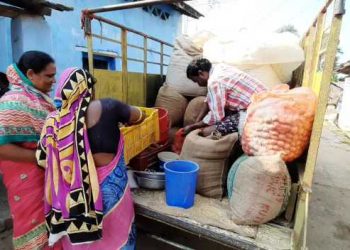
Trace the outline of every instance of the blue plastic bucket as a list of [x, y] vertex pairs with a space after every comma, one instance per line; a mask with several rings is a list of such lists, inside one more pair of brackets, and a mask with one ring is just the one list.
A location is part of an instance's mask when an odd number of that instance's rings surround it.
[[178, 161], [172, 161], [165, 163], [164, 167], [165, 169], [165, 176], [166, 184], [165, 182], [166, 196], [166, 202], [168, 206], [172, 206], [184, 208], [186, 209], [192, 207], [194, 204], [197, 179], [199, 169], [199, 165], [196, 162], [176, 160]]
[[179, 155], [175, 153], [166, 151], [162, 152], [161, 152], [156, 156], [158, 156], [160, 169], [162, 171], [164, 171], [164, 166], [166, 162], [174, 161], [179, 159]]

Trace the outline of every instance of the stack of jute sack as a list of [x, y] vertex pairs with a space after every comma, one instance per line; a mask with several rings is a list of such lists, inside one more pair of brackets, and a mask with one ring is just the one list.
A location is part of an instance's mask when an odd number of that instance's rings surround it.
[[304, 54], [297, 41], [291, 34], [273, 34], [267, 38], [255, 39], [250, 39], [248, 43], [243, 39], [225, 43], [212, 36], [204, 36], [199, 43], [187, 36], [181, 36], [176, 39], [174, 52], [169, 65], [166, 80], [163, 87], [159, 90], [156, 106], [163, 107], [169, 111], [169, 116], [173, 128], [170, 137], [180, 128], [195, 122], [205, 102], [206, 89], [199, 86], [186, 77], [186, 69], [189, 63], [195, 58], [204, 56], [214, 63], [225, 63], [230, 64], [250, 74], [268, 86], [269, 91], [254, 96], [251, 104], [247, 111], [247, 118], [242, 127], [241, 143], [245, 155], [237, 159], [232, 166], [231, 157], [237, 153], [238, 133], [228, 135], [221, 138], [202, 137], [199, 129], [187, 135], [183, 145], [180, 159], [196, 161], [200, 166], [197, 187], [197, 193], [210, 198], [221, 198], [226, 195], [227, 191], [231, 209], [231, 217], [235, 223], [254, 225], [265, 223], [275, 218], [284, 211], [289, 197], [291, 180], [286, 163], [292, 162], [304, 152], [309, 142], [315, 110], [316, 98], [312, 92], [305, 88], [290, 89], [281, 83], [290, 82], [292, 71], [304, 61]]
[[291, 186], [291, 180], [286, 163], [291, 163], [299, 158], [307, 148], [311, 134], [316, 107], [316, 96], [311, 89], [302, 87], [289, 90], [288, 85], [281, 85], [269, 91], [255, 95], [248, 109], [241, 142], [245, 155], [238, 159], [231, 168], [228, 176], [227, 185], [231, 209], [231, 218], [238, 224], [246, 224], [253, 225], [265, 223], [273, 219], [283, 212], [287, 204]]

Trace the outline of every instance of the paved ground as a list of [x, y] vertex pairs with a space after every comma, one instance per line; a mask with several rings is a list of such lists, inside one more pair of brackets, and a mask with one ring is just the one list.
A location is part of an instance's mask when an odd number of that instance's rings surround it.
[[329, 123], [323, 133], [314, 180], [313, 191], [311, 198], [310, 206], [308, 236], [308, 245], [310, 250], [345, 250], [350, 249], [350, 157], [350, 138], [348, 137], [333, 125]]
[[[310, 250], [345, 250], [350, 249], [350, 159], [350, 137], [348, 137], [333, 125], [328, 123], [322, 137], [314, 181], [313, 190], [310, 206], [308, 237], [308, 245]], [[2, 220], [9, 217], [5, 195], [5, 191], [2, 185], [0, 185], [0, 250], [6, 250], [10, 249], [10, 240], [11, 230], [4, 230]]]

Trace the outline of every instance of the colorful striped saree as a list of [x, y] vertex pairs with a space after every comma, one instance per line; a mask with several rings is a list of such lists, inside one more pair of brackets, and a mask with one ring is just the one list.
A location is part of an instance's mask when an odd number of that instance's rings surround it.
[[[7, 189], [8, 199], [13, 220], [13, 244], [15, 249], [25, 250], [43, 248], [47, 243], [47, 235], [45, 226], [44, 207], [43, 199], [44, 191], [44, 171], [38, 168], [36, 164], [0, 160], [0, 171], [3, 175], [3, 180]], [[7, 71], [7, 77], [10, 82], [10, 89], [0, 100], [0, 145], [15, 144], [24, 148], [35, 150], [43, 126], [47, 115], [55, 109], [48, 96], [35, 89], [32, 82], [25, 76], [20, 71], [15, 64], [10, 66]]]
[[85, 118], [87, 110], [92, 98], [92, 90], [94, 82], [89, 73], [81, 69], [71, 68], [64, 71], [59, 81], [58, 89], [62, 103], [61, 109], [49, 115], [45, 124], [37, 151], [37, 157], [39, 165], [45, 168], [45, 213], [49, 238], [49, 245], [53, 246], [57, 243], [61, 243], [64, 249], [126, 249], [134, 247], [135, 239], [135, 231], [133, 227], [134, 213], [132, 199], [128, 182], [123, 154], [123, 141], [119, 141], [119, 148], [113, 161], [106, 166], [96, 168], [89, 143]]

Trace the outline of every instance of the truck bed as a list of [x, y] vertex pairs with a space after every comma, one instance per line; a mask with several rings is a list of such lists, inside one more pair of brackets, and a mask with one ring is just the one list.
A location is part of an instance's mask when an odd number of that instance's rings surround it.
[[[291, 249], [291, 242], [292, 230], [288, 227], [270, 223], [254, 227], [242, 226], [233, 227], [229, 229], [222, 229], [233, 223], [227, 218], [223, 218], [212, 209], [213, 204], [208, 205], [208, 210], [212, 210], [213, 213], [207, 212], [204, 218], [200, 218], [195, 214], [186, 212], [182, 213], [185, 209], [170, 208], [166, 208], [164, 199], [165, 195], [164, 192], [142, 191], [134, 191], [134, 197], [136, 212], [136, 221], [140, 234], [140, 239], [138, 243], [141, 249], [147, 249], [147, 242], [152, 242], [153, 249]], [[203, 198], [199, 198], [202, 203], [212, 203], [213, 199]], [[213, 226], [213, 221], [219, 221], [218, 225]], [[238, 230], [239, 233], [233, 232]], [[202, 209], [204, 204], [201, 204]]]

